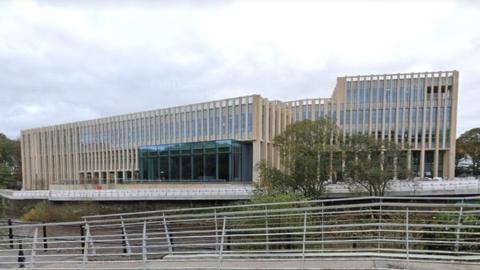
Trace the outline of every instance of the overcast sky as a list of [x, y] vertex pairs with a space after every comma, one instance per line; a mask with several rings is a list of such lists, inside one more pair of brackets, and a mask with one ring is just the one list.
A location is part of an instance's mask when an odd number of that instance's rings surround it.
[[453, 70], [460, 70], [460, 92], [458, 122], [458, 135], [471, 127], [480, 127], [480, 1], [398, 1], [392, 4], [385, 1], [262, 1], [177, 1], [173, 4], [167, 1], [123, 2], [92, 1], [1, 1], [0, 7], [0, 132], [14, 138], [24, 129], [74, 121], [250, 94], [260, 94], [270, 99], [287, 100], [330, 96], [338, 76], [364, 74]]

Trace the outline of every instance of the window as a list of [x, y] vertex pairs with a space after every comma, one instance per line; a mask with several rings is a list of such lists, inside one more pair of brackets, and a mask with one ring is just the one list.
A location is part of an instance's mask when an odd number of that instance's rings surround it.
[[383, 81], [380, 81], [379, 84], [378, 95], [379, 95], [378, 99], [379, 103], [383, 103], [384, 98], [383, 100], [384, 91], [383, 86]]
[[416, 103], [419, 99], [417, 89], [417, 82], [415, 79], [413, 82], [413, 101]]
[[214, 109], [209, 109], [209, 114], [208, 112], [209, 116], [208, 126], [209, 134], [210, 136], [214, 134], [214, 117], [213, 119], [214, 115], [213, 116], [214, 112]]
[[190, 126], [191, 128], [190, 119], [190, 112], [187, 112], [186, 115], [185, 124], [186, 122], [186, 136], [187, 138], [190, 137]]
[[234, 117], [234, 133], [239, 133], [239, 118], [240, 110], [239, 105], [237, 105], [235, 106]]
[[248, 105], [244, 104], [242, 105], [241, 106], [241, 133], [243, 134], [245, 133], [246, 123], [246, 106]]
[[253, 121], [254, 121], [253, 119], [252, 104], [248, 104], [248, 133], [251, 134], [253, 129]]
[[215, 110], [215, 134], [217, 137], [220, 133], [220, 110], [221, 109], [217, 108]]
[[190, 155], [185, 155], [181, 156], [181, 166], [182, 170], [181, 175], [181, 179], [185, 180], [189, 180], [192, 179], [192, 165], [191, 167], [192, 160], [192, 156]]
[[222, 113], [221, 117], [222, 121], [221, 127], [222, 131], [222, 134], [226, 134], [227, 129], [226, 128], [226, 122], [227, 108], [223, 107], [222, 109]]
[[207, 109], [203, 110], [203, 136], [207, 136], [208, 134], [206, 133], [210, 130], [207, 129], [208, 121]]
[[195, 137], [196, 135], [196, 125], [197, 113], [193, 112], [191, 114], [191, 121], [190, 119], [191, 127], [191, 132], [192, 137]]
[[410, 80], [407, 80], [406, 83], [405, 94], [405, 98], [407, 102], [410, 102]]
[[200, 110], [198, 111], [197, 112], [197, 119], [196, 123], [197, 131], [197, 136], [202, 136], [202, 132], [203, 118], [203, 112], [204, 111]]
[[228, 134], [230, 134], [231, 135], [233, 131], [233, 118], [234, 108], [233, 106], [229, 106], [228, 119]]

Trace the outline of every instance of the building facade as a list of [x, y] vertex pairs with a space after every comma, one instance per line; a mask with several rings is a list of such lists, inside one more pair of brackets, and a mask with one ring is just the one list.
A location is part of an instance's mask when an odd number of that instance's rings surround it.
[[384, 140], [394, 140], [410, 151], [411, 168], [415, 176], [454, 178], [456, 120], [458, 93], [458, 71], [442, 72], [432, 72], [339, 77], [331, 98], [306, 99], [286, 102], [272, 101], [257, 95], [241, 97], [104, 118], [26, 130], [22, 131], [23, 188], [27, 190], [47, 189], [53, 184], [113, 184], [142, 182], [187, 181], [215, 182], [222, 181], [250, 182], [256, 180], [255, 164], [262, 159], [275, 166], [280, 164], [272, 144], [273, 138], [284, 130], [290, 122], [328, 117], [340, 127], [345, 134], [358, 133], [368, 133]]

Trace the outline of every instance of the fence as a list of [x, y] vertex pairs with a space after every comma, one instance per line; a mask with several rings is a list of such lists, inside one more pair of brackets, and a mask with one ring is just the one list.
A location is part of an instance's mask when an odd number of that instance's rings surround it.
[[13, 240], [6, 238], [0, 240], [0, 268], [15, 267], [22, 264], [33, 269], [86, 269], [95, 265], [96, 269], [111, 269], [152, 268], [151, 263], [163, 264], [173, 260], [185, 261], [197, 258], [214, 260], [214, 269], [242, 269], [224, 265], [227, 260], [282, 259], [288, 258], [302, 262], [296, 269], [307, 269], [311, 260], [329, 260], [337, 258], [362, 258], [367, 257], [402, 260], [408, 270], [411, 262], [421, 260], [480, 264], [480, 197], [461, 198], [361, 197], [361, 198], [338, 199], [284, 203], [257, 204], [141, 212], [84, 217], [82, 221], [76, 222], [37, 224], [21, 224], [14, 226], [0, 226], [0, 230], [22, 231]]

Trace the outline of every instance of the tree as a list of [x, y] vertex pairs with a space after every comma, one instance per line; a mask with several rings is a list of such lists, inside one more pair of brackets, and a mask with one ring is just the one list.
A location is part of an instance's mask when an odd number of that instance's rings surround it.
[[407, 157], [408, 153], [399, 146], [395, 142], [383, 140], [377, 140], [374, 136], [362, 134], [355, 134], [347, 137], [344, 144], [345, 176], [345, 180], [352, 189], [362, 188], [368, 191], [371, 196], [383, 196], [391, 181], [397, 177], [402, 179], [411, 177], [408, 168]]
[[3, 134], [0, 133], [0, 187], [6, 187], [10, 188], [14, 186], [15, 182], [21, 181], [21, 155], [20, 144], [19, 140], [12, 140]]
[[308, 120], [296, 122], [288, 126], [286, 130], [274, 138], [274, 148], [279, 153], [281, 168], [275, 168], [271, 166], [264, 161], [258, 163], [256, 166], [259, 173], [260, 186], [269, 193], [288, 193], [301, 194], [306, 197], [311, 198], [317, 198], [324, 192], [324, 182], [329, 178], [332, 173], [332, 155], [338, 153], [338, 143], [339, 133], [336, 125], [326, 118], [314, 121]]
[[480, 161], [480, 128], [473, 128], [464, 133], [457, 139], [456, 144], [457, 150], [457, 154], [465, 156], [465, 154], [470, 156], [472, 160], [473, 164], [473, 175], [478, 177], [479, 173]]
[[3, 164], [0, 164], [0, 188], [9, 188], [15, 181], [15, 176], [11, 168]]

